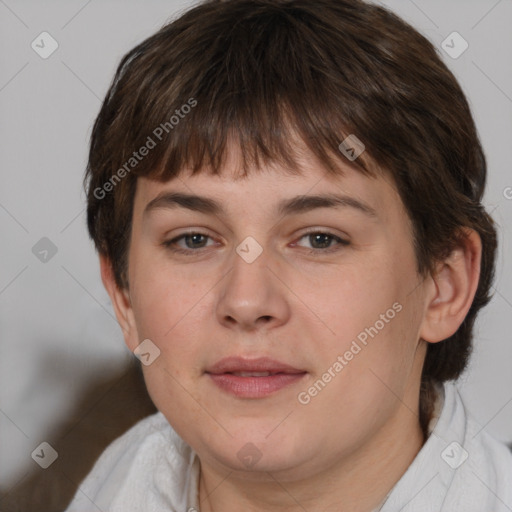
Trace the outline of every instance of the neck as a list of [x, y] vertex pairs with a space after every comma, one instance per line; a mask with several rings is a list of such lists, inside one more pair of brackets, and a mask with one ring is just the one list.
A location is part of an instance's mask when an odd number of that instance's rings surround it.
[[340, 460], [332, 467], [325, 468], [306, 477], [284, 478], [280, 472], [267, 472], [256, 476], [201, 464], [199, 495], [201, 511], [208, 512], [233, 512], [241, 510], [248, 512], [266, 511], [271, 512], [317, 512], [372, 512], [378, 508], [396, 483], [405, 472], [421, 448], [425, 440], [417, 414], [412, 413], [408, 407], [400, 406], [395, 416], [359, 449]]

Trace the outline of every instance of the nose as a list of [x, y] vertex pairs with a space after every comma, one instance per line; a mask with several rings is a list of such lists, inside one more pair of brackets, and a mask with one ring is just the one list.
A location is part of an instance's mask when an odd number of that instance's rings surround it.
[[289, 290], [279, 277], [279, 266], [277, 261], [268, 250], [264, 250], [253, 261], [234, 251], [232, 268], [221, 282], [221, 287], [216, 308], [217, 317], [219, 322], [226, 327], [246, 332], [253, 331], [263, 328], [270, 329], [286, 323], [290, 315], [290, 306], [288, 298]]

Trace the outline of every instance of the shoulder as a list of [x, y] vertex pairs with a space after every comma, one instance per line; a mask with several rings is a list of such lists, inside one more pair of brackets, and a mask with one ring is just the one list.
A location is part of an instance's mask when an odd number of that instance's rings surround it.
[[189, 467], [193, 454], [191, 449], [174, 431], [163, 414], [158, 412], [140, 421], [106, 448], [82, 483], [66, 512], [81, 512], [89, 507], [92, 502], [102, 510], [112, 510], [114, 503], [134, 497], [139, 498], [140, 492], [135, 492], [136, 487], [154, 488], [154, 474], [161, 473], [178, 482]]
[[455, 396], [455, 399], [463, 410], [466, 418], [464, 439], [468, 450], [468, 460], [472, 458], [478, 467], [486, 467], [493, 470], [497, 475], [507, 476], [511, 478], [508, 482], [508, 486], [512, 487], [512, 449], [503, 442], [499, 440], [487, 431], [485, 426], [477, 422], [471, 411], [468, 410], [458, 389], [455, 385], [451, 385], [452, 392]]
[[470, 508], [475, 502], [479, 502], [493, 510], [512, 510], [512, 449], [486, 431], [484, 426], [479, 424], [467, 409], [458, 389], [452, 384], [445, 387], [448, 393], [452, 393], [457, 407], [463, 408], [465, 418], [463, 444], [464, 454], [464, 461], [459, 468], [455, 468], [453, 482], [454, 488], [458, 488]]
[[97, 461], [84, 483], [92, 483], [96, 476], [100, 480], [103, 476], [110, 475], [108, 476], [120, 475], [127, 466], [130, 461], [134, 459], [138, 452], [151, 441], [158, 443], [158, 439], [164, 434], [170, 435], [171, 431], [170, 426], [163, 415], [159, 412], [141, 420], [121, 436], [115, 440], [106, 448]]
[[468, 416], [467, 431], [468, 447], [471, 453], [474, 462], [475, 472], [477, 468], [482, 475], [490, 483], [498, 488], [505, 486], [510, 492], [509, 499], [512, 499], [512, 449], [503, 442], [501, 442], [483, 428], [480, 424], [476, 422], [472, 416]]

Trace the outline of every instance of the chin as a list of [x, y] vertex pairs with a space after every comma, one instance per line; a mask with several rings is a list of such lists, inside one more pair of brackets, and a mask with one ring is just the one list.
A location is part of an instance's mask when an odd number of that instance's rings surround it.
[[[221, 443], [215, 441], [208, 443], [206, 439], [204, 443], [210, 458], [226, 467], [231, 471], [256, 473], [292, 471], [303, 462], [305, 439], [301, 442], [292, 435], [288, 435], [284, 429], [280, 436], [273, 432], [269, 437], [260, 430], [252, 435], [246, 431], [227, 439], [216, 439]], [[276, 425], [274, 421], [272, 428], [264, 430], [270, 433]]]

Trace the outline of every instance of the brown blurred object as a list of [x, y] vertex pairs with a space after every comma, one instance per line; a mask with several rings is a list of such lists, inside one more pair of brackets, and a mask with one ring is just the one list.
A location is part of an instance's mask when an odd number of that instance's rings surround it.
[[[133, 362], [123, 369], [106, 378], [95, 380], [77, 400], [77, 404], [65, 422], [56, 426], [47, 439], [59, 454], [58, 459], [45, 471], [35, 464], [27, 475], [4, 495], [0, 496], [0, 511], [5, 512], [63, 512], [77, 491], [79, 485], [108, 444], [125, 432], [139, 420], [157, 411], [147, 393], [138, 360], [134, 358]], [[91, 510], [96, 510], [92, 503]]]

